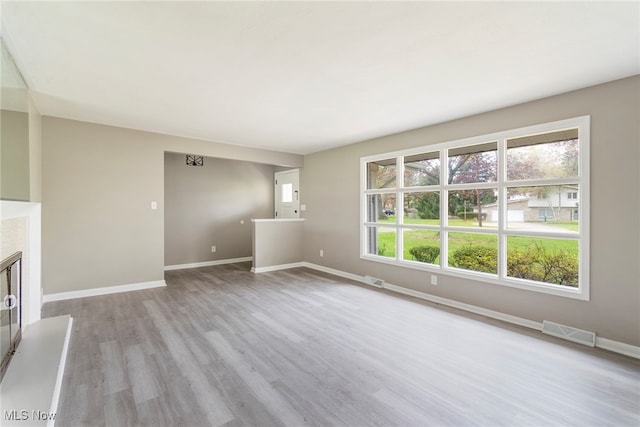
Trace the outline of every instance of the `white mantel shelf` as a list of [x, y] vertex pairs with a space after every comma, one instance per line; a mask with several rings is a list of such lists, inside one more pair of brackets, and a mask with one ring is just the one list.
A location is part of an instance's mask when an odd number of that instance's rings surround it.
[[39, 320], [24, 328], [22, 340], [18, 346], [0, 386], [0, 426], [54, 426], [58, 403], [73, 320], [70, 316], [66, 315]]

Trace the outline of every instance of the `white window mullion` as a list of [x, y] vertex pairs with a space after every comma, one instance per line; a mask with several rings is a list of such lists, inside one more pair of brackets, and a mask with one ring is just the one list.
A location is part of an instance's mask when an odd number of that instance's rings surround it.
[[445, 230], [445, 228], [448, 224], [448, 191], [446, 191], [448, 179], [448, 153], [447, 149], [442, 149], [440, 152], [440, 186], [439, 190], [440, 198], [440, 268], [445, 269], [448, 265], [448, 234]]
[[396, 167], [397, 174], [396, 179], [397, 184], [396, 199], [396, 224], [399, 225], [403, 224], [404, 218], [403, 219], [404, 207], [404, 192], [403, 188], [405, 184], [404, 183], [404, 157], [399, 155], [396, 159], [397, 164]]
[[402, 260], [403, 249], [404, 245], [404, 236], [402, 225], [404, 221], [404, 193], [401, 191], [397, 191], [396, 196], [396, 256], [396, 260]]
[[498, 141], [498, 173], [497, 175], [498, 181], [498, 262], [497, 270], [499, 278], [505, 278], [507, 271], [507, 244], [505, 231], [507, 223], [507, 213], [508, 209], [507, 200], [507, 193], [505, 183], [507, 177], [506, 168], [506, 140], [502, 139]]
[[404, 221], [404, 194], [402, 189], [405, 185], [404, 180], [405, 180], [404, 173], [404, 158], [401, 154], [396, 157], [396, 182], [397, 186], [396, 197], [396, 210], [395, 214], [396, 218], [396, 223], [395, 227], [396, 231], [396, 261], [399, 261], [403, 259], [403, 244], [404, 246], [403, 237], [404, 237], [401, 226]]

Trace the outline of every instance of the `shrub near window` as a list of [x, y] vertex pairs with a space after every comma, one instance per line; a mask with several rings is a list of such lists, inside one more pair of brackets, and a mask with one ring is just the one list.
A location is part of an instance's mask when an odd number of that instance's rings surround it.
[[410, 253], [416, 261], [429, 263], [434, 264], [436, 260], [440, 254], [440, 248], [433, 246], [418, 246], [410, 249]]
[[452, 256], [451, 265], [455, 267], [475, 271], [495, 274], [497, 271], [497, 254], [495, 249], [487, 246], [473, 245], [469, 245], [455, 251]]
[[566, 250], [561, 250], [550, 254], [543, 246], [536, 242], [523, 250], [511, 250], [508, 254], [508, 276], [567, 286], [578, 286], [578, 262], [575, 255]]

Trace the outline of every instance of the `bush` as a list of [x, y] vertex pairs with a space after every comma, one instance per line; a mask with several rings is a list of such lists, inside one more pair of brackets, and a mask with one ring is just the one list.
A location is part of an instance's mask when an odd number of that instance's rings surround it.
[[548, 255], [542, 260], [541, 264], [545, 273], [544, 279], [542, 281], [549, 283], [553, 283], [561, 285], [578, 287], [578, 261], [573, 255], [567, 252], [559, 252]]
[[[548, 253], [545, 247], [536, 242], [524, 249], [509, 250], [507, 256], [507, 275], [510, 277], [526, 279], [541, 282], [574, 287], [578, 286], [578, 262], [575, 255], [569, 251], [563, 250]], [[476, 245], [468, 245], [453, 252], [450, 260], [451, 266], [480, 272], [497, 273], [497, 251], [491, 247]]]
[[420, 262], [424, 262], [433, 264], [438, 257], [440, 253], [440, 248], [436, 246], [418, 246], [410, 248], [409, 252], [414, 258], [414, 259]]
[[473, 245], [469, 245], [455, 251], [452, 255], [450, 262], [452, 266], [480, 272], [495, 273], [497, 272], [497, 249], [486, 246]]
[[507, 255], [508, 275], [507, 276], [532, 280], [538, 280], [539, 275], [534, 271], [535, 269], [529, 251], [514, 250], [510, 250]]
[[387, 251], [387, 246], [383, 243], [379, 245], [377, 249], [377, 255], [381, 256], [385, 256]]
[[527, 279], [547, 283], [551, 283], [568, 286], [578, 286], [578, 262], [574, 254], [568, 251], [559, 251], [552, 253], [547, 253], [546, 249], [537, 242], [523, 250], [514, 250], [508, 252], [508, 275], [512, 277]]

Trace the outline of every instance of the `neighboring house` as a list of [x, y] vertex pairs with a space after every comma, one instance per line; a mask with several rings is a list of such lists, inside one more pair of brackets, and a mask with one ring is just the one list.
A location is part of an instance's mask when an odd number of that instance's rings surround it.
[[[579, 193], [577, 188], [572, 186], [567, 186], [560, 189], [556, 187], [552, 187], [545, 193], [525, 195], [512, 199], [507, 202], [507, 217], [508, 221], [517, 222], [530, 222], [554, 220], [561, 221], [577, 221], [579, 218], [578, 210], [579, 198]], [[491, 204], [483, 205], [482, 211], [486, 213], [489, 221], [494, 222], [498, 222], [498, 211], [496, 202]], [[474, 212], [477, 212], [477, 208], [474, 208]]]

